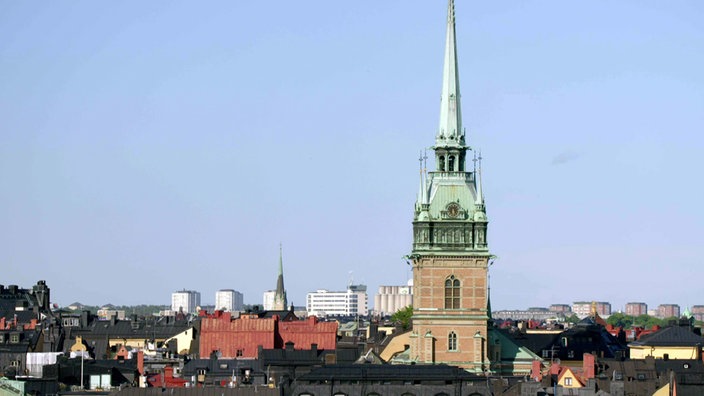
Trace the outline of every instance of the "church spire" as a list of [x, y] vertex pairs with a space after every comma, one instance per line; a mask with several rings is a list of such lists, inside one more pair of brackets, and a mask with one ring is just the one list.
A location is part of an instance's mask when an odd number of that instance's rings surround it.
[[441, 99], [440, 119], [439, 128], [436, 138], [436, 146], [440, 147], [455, 146], [464, 146], [464, 132], [462, 128], [458, 66], [456, 50], [455, 25], [454, 0], [448, 0], [448, 11], [445, 53], [443, 71], [443, 81]]
[[283, 270], [282, 255], [282, 246], [280, 243], [279, 273], [278, 271], [277, 285], [275, 293], [274, 298], [273, 310], [287, 310], [287, 301], [286, 292], [284, 286]]
[[476, 204], [481, 206], [483, 209], [484, 202], [484, 198], [482, 188], [482, 163], [481, 165], [482, 159], [481, 152], [479, 152], [479, 156], [475, 159], [478, 160], [478, 168], [476, 172], [477, 173], [476, 182], [476, 187], [477, 193]]

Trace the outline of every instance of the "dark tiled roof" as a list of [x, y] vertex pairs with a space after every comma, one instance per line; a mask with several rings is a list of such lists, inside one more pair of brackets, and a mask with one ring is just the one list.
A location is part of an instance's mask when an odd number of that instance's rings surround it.
[[225, 377], [231, 376], [234, 369], [237, 373], [241, 369], [250, 369], [254, 371], [259, 371], [260, 363], [257, 359], [194, 359], [187, 362], [184, 366], [182, 372], [183, 376], [186, 377], [196, 374], [199, 369], [207, 369], [209, 376], [221, 376]]
[[480, 377], [472, 374], [456, 366], [438, 365], [380, 365], [338, 364], [322, 367], [314, 370], [298, 378], [301, 381], [310, 381], [329, 380], [332, 378], [336, 380], [386, 380], [390, 381], [395, 380], [434, 381], [440, 380], [443, 381], [468, 381], [480, 379], [485, 380], [485, 377]]
[[673, 326], [671, 327], [667, 327], [653, 333], [645, 335], [638, 340], [628, 345], [637, 346], [694, 346], [704, 344], [704, 338], [693, 333], [688, 327]]

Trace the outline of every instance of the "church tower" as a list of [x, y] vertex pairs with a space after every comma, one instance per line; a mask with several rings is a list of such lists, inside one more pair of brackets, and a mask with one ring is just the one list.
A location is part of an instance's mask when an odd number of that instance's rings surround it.
[[487, 220], [481, 185], [481, 155], [478, 160], [474, 155], [474, 167], [467, 171], [468, 147], [462, 125], [455, 31], [454, 0], [449, 0], [439, 126], [432, 149], [435, 155], [435, 171], [424, 171], [424, 159], [421, 155], [421, 176], [413, 223], [413, 248], [410, 257], [413, 268], [413, 308], [410, 358], [419, 363], [441, 363], [460, 366], [471, 372], [481, 373], [489, 368], [487, 348], [489, 314], [487, 277], [490, 255], [487, 243]]
[[284, 287], [283, 267], [282, 258], [282, 247], [280, 244], [279, 272], [277, 279], [277, 284], [274, 296], [273, 306], [272, 310], [282, 311], [288, 309], [287, 304], [288, 304], [287, 300], [286, 291]]

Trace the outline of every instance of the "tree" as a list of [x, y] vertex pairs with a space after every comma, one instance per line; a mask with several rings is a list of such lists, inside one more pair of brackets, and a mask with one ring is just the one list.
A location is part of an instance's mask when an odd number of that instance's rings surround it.
[[565, 322], [569, 323], [574, 324], [578, 323], [580, 321], [579, 317], [575, 314], [572, 314], [572, 315], [565, 318]]
[[621, 313], [615, 313], [610, 315], [606, 322], [611, 325], [616, 327], [631, 328], [634, 322], [635, 318], [631, 316]]
[[633, 325], [638, 326], [645, 328], [651, 328], [656, 325], [662, 327], [663, 327], [664, 321], [655, 317], [645, 314], [637, 316], [634, 320]]
[[411, 318], [413, 313], [413, 309], [412, 304], [399, 310], [391, 316], [391, 320], [395, 323], [402, 325], [403, 330], [407, 330], [411, 327], [412, 323], [411, 322]]

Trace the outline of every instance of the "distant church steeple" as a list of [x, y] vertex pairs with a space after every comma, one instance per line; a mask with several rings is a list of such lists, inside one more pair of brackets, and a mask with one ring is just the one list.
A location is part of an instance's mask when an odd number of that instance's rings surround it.
[[274, 297], [273, 310], [277, 310], [282, 311], [287, 309], [288, 302], [287, 301], [286, 291], [284, 287], [283, 267], [282, 256], [282, 246], [280, 243], [279, 271], [278, 273], [277, 284]]

